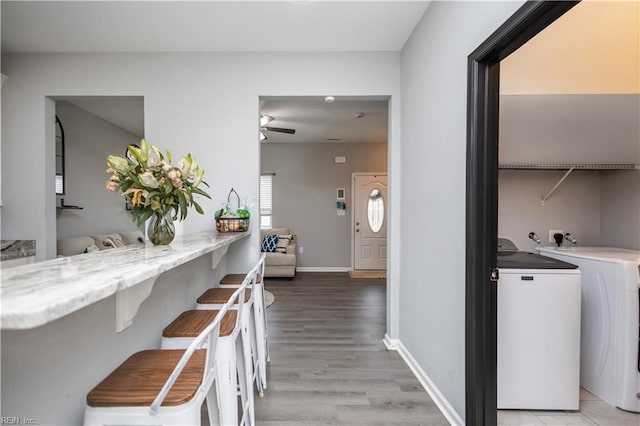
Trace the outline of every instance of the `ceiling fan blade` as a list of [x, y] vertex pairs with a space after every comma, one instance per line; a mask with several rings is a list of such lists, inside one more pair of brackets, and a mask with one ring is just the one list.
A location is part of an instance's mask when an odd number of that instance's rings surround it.
[[270, 131], [283, 133], [290, 134], [295, 134], [296, 130], [294, 129], [285, 128], [271, 127], [263, 127], [264, 130]]

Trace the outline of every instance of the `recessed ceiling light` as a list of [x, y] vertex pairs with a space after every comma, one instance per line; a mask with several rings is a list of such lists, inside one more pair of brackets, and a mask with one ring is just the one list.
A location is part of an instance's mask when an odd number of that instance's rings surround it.
[[334, 103], [335, 99], [335, 97], [333, 96], [326, 96], [324, 100], [326, 104], [327, 103]]
[[364, 113], [360, 112], [356, 114], [355, 117], [356, 118], [362, 118], [366, 115]]

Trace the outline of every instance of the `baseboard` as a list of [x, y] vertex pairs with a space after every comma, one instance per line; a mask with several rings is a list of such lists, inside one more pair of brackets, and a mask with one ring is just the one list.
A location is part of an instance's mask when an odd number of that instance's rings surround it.
[[400, 355], [405, 361], [416, 377], [445, 417], [451, 425], [464, 425], [463, 419], [439, 390], [426, 373], [419, 365], [399, 339], [391, 339], [386, 334], [383, 342], [391, 351], [394, 346]]
[[382, 341], [386, 348], [389, 350], [397, 351], [398, 349], [399, 340], [397, 339], [393, 339], [387, 334], [386, 333]]
[[325, 273], [332, 272], [348, 272], [352, 270], [352, 268], [350, 267], [296, 267], [296, 272], [327, 272]]

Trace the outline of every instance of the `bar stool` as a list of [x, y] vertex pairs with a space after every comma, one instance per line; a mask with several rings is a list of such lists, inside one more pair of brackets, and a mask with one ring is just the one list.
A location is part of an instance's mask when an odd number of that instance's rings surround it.
[[[237, 377], [240, 377], [240, 386], [245, 387], [243, 378], [245, 374], [243, 361], [243, 357], [237, 357], [236, 353], [242, 353], [242, 348], [238, 348], [241, 340], [237, 339], [240, 329], [238, 322], [238, 310], [228, 310], [221, 321], [216, 352], [217, 375], [216, 380], [220, 421], [221, 425], [238, 425], [237, 394]], [[220, 314], [220, 310], [190, 310], [182, 313], [162, 331], [161, 349], [166, 350], [178, 349], [188, 347], [205, 325], [212, 321]]]
[[206, 324], [185, 350], [145, 350], [132, 355], [87, 394], [84, 421], [84, 425], [200, 425], [200, 416], [201, 406], [206, 396], [209, 417], [214, 421], [219, 420], [216, 385], [218, 374], [216, 360], [221, 323], [231, 305], [226, 303], [212, 321]]
[[[241, 397], [247, 396], [248, 401], [243, 400], [243, 405], [247, 405], [251, 408], [250, 413], [251, 422], [254, 424], [253, 402], [253, 392], [252, 383], [255, 381], [259, 394], [263, 395], [261, 383], [257, 370], [258, 363], [255, 335], [255, 322], [252, 317], [253, 315], [251, 308], [254, 302], [253, 290], [256, 277], [256, 272], [249, 273], [243, 282], [243, 286], [248, 284], [248, 288], [252, 289], [251, 293], [247, 292], [244, 299], [244, 303], [239, 303], [231, 309], [243, 310], [238, 313], [242, 327], [243, 333], [246, 328], [247, 333], [248, 343], [246, 347], [250, 348], [248, 352], [249, 362], [249, 366], [245, 366], [248, 384], [247, 387], [248, 390], [245, 395], [241, 387]], [[219, 309], [233, 292], [238, 290], [234, 288], [217, 288], [207, 289], [197, 300], [196, 310], [206, 310]]]
[[[262, 390], [267, 388], [266, 371], [266, 365], [270, 360], [268, 344], [268, 333], [264, 294], [264, 264], [265, 254], [263, 253], [258, 262], [258, 266], [259, 272], [253, 290], [253, 307], [255, 326], [255, 332], [258, 364], [257, 368], [260, 378]], [[244, 280], [247, 274], [241, 274], [236, 273], [225, 275], [220, 281], [221, 288], [236, 288], [240, 286]], [[258, 388], [260, 396], [263, 397], [263, 392]]]
[[[219, 315], [217, 308], [228, 305], [230, 310], [226, 315], [233, 324], [232, 330], [221, 329], [216, 356], [218, 367], [218, 377], [217, 381], [221, 420], [222, 425], [238, 425], [237, 393], [237, 386], [239, 382], [243, 416], [240, 424], [255, 424], [255, 416], [253, 406], [253, 393], [252, 389], [253, 373], [250, 330], [251, 326], [250, 309], [245, 309], [252, 298], [250, 283], [257, 273], [249, 274], [239, 289], [233, 288], [219, 296], [224, 299], [224, 303], [213, 306], [209, 309], [192, 310], [184, 312], [163, 330], [161, 348], [166, 349], [182, 348], [189, 345], [195, 334], [196, 336], [203, 324]], [[244, 299], [244, 303], [237, 304], [239, 298]], [[238, 295], [241, 288], [245, 293]]]

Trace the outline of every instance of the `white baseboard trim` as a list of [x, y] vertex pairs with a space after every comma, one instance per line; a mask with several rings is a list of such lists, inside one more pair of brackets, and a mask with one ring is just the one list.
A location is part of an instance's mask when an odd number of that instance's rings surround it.
[[348, 272], [354, 270], [350, 267], [296, 267], [296, 272]]
[[387, 334], [386, 333], [382, 341], [386, 348], [390, 351], [397, 351], [398, 349], [399, 340], [397, 339], [393, 339]]
[[450, 424], [455, 426], [464, 425], [463, 419], [439, 390], [426, 373], [419, 365], [399, 339], [390, 339], [386, 334], [383, 341], [389, 350], [394, 347], [405, 361], [416, 377]]

